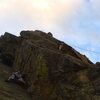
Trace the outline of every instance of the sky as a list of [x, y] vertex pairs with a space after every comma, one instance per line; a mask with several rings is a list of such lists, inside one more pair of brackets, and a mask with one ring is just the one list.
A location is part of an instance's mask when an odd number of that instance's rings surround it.
[[13, 34], [18, 36], [21, 30], [40, 30], [46, 32], [52, 32], [55, 38], [59, 39], [63, 41], [71, 46], [81, 53], [85, 55], [92, 61], [95, 63], [100, 61], [100, 50], [99, 52], [100, 46], [99, 44], [100, 40], [100, 0], [0, 0], [0, 35], [4, 34], [5, 32], [9, 32]]

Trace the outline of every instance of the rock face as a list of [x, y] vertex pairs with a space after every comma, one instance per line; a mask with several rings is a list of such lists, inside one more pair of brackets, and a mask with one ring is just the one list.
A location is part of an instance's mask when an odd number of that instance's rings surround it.
[[4, 33], [6, 34], [0, 38], [0, 47], [1, 55], [3, 55], [3, 61], [5, 61], [8, 66], [10, 61], [10, 65], [14, 65], [11, 67], [16, 71], [20, 70], [22, 74], [26, 76], [26, 80], [28, 85], [29, 86], [27, 90], [32, 96], [33, 100], [100, 100], [100, 89], [99, 84], [100, 84], [99, 80], [100, 80], [99, 74], [100, 70], [99, 66], [92, 63], [86, 56], [81, 54], [75, 50], [75, 49], [64, 43], [64, 46], [62, 52], [58, 49], [61, 42], [50, 35], [47, 34], [38, 30], [34, 31], [23, 31], [21, 32], [19, 37], [14, 36], [8, 33]]
[[19, 48], [19, 43], [21, 43], [20, 40], [21, 39], [11, 34], [6, 32], [4, 35], [5, 36], [1, 36], [0, 41], [0, 56], [2, 56], [2, 59], [4, 62], [5, 63], [11, 66], [12, 66], [15, 56], [16, 49]]
[[8, 79], [8, 77], [11, 73], [12, 69], [9, 67], [5, 65], [0, 62], [0, 100], [32, 100], [31, 96], [29, 96], [31, 95], [26, 92], [28, 91], [26, 91], [18, 85], [13, 83], [7, 83], [4, 81], [7, 77]]

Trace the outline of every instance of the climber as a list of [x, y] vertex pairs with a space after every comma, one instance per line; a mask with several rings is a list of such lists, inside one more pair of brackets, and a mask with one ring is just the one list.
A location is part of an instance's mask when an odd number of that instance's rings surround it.
[[14, 82], [20, 83], [24, 85], [26, 85], [26, 83], [23, 78], [20, 72], [21, 71], [16, 71], [18, 72], [13, 72], [6, 81], [7, 82], [11, 82], [16, 81]]
[[64, 46], [64, 43], [62, 41], [61, 44], [60, 43], [59, 47], [60, 52]]

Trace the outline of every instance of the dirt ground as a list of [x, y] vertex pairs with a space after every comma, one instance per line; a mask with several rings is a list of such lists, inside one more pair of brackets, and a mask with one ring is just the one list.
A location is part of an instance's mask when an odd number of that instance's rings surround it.
[[12, 69], [11, 68], [1, 63], [0, 64], [0, 100], [32, 100], [31, 96], [27, 93], [25, 89], [24, 89], [18, 85], [14, 83], [9, 83], [4, 81], [9, 77], [10, 73], [11, 75]]

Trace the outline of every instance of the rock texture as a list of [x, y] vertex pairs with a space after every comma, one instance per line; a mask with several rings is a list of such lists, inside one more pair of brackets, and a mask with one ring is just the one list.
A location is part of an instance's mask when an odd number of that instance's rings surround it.
[[2, 59], [4, 62], [5, 63], [11, 66], [12, 66], [15, 56], [15, 51], [16, 53], [17, 48], [19, 48], [19, 44], [21, 43], [20, 40], [21, 39], [11, 34], [6, 32], [3, 37], [2, 35], [0, 38], [0, 55], [2, 58]]
[[[95, 64], [92, 63], [86, 56], [81, 54], [75, 50], [75, 49], [64, 43], [64, 46], [61, 52], [58, 48], [61, 42], [63, 42], [56, 39], [55, 39], [51, 33], [48, 34], [38, 30], [34, 31], [23, 31], [21, 32], [19, 37], [17, 37], [8, 33], [5, 33], [4, 36], [1, 36], [0, 41], [0, 49], [2, 61], [8, 65], [11, 66], [14, 71], [16, 71], [20, 70], [22, 74], [26, 76], [26, 81], [29, 87], [27, 89], [28, 93], [30, 93], [32, 97], [32, 100], [100, 100], [100, 79], [99, 75], [100, 71], [99, 63]], [[31, 99], [26, 99], [29, 100]]]
[[29, 95], [31, 94], [26, 93], [28, 92], [23, 89], [18, 85], [13, 83], [7, 83], [6, 84], [5, 79], [7, 79], [10, 74], [11, 74], [12, 70], [11, 68], [5, 65], [0, 62], [0, 100], [32, 100], [31, 96]]

